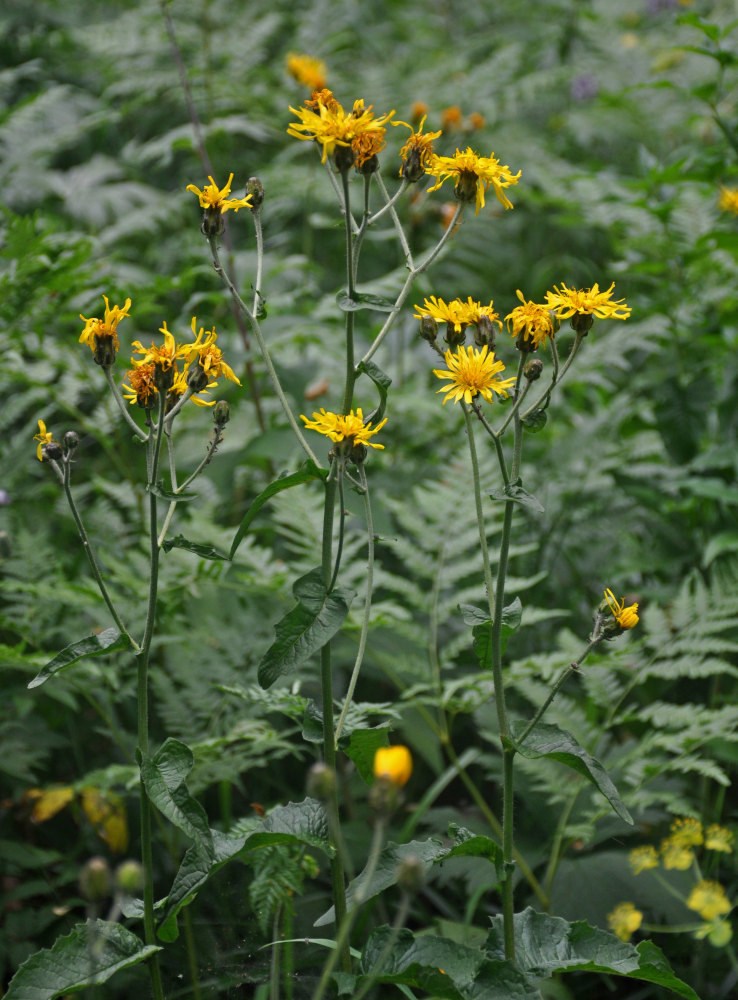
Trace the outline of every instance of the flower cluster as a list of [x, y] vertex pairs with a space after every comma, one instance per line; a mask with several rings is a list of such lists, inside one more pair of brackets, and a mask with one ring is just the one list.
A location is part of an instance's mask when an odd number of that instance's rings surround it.
[[702, 847], [709, 851], [731, 853], [734, 845], [734, 833], [727, 828], [714, 823], [704, 828], [699, 819], [692, 817], [682, 817], [674, 820], [671, 825], [669, 837], [662, 839], [659, 852], [652, 846], [636, 848], [629, 854], [629, 861], [634, 874], [656, 867], [661, 863], [665, 869], [687, 870], [696, 859], [695, 848]]
[[347, 151], [341, 159], [339, 166], [344, 169], [353, 164], [362, 169], [385, 145], [385, 126], [394, 115], [395, 111], [376, 117], [372, 105], [366, 108], [363, 99], [355, 101], [351, 112], [346, 112], [328, 89], [313, 93], [302, 109], [289, 108], [300, 120], [288, 126], [287, 133], [299, 139], [316, 140], [322, 147], [322, 163], [330, 156], [336, 156], [337, 150], [342, 149]]

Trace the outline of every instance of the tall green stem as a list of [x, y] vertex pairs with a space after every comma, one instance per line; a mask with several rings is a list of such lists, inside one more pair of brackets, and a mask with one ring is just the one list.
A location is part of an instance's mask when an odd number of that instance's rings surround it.
[[[345, 212], [346, 256], [346, 269], [347, 291], [348, 299], [353, 300], [355, 293], [355, 282], [353, 258], [353, 235], [351, 226], [350, 197], [348, 174], [348, 170], [344, 170], [341, 174], [343, 189], [343, 196]], [[354, 365], [354, 311], [350, 310], [346, 314], [346, 376], [341, 414], [348, 414], [352, 407], [353, 393], [356, 376]]]

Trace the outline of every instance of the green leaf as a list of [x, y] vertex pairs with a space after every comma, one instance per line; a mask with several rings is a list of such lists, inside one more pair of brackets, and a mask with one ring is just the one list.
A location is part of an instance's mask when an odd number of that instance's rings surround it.
[[366, 374], [374, 383], [379, 393], [380, 399], [379, 405], [365, 418], [365, 424], [381, 422], [384, 415], [388, 391], [391, 384], [391, 378], [378, 367], [377, 365], [370, 361], [362, 362], [358, 365], [358, 370]]
[[336, 294], [336, 301], [340, 309], [345, 312], [352, 312], [367, 309], [382, 312], [392, 312], [395, 306], [394, 302], [385, 297], [366, 293], [354, 292], [353, 298], [349, 297], [346, 291], [343, 290]]
[[374, 757], [378, 748], [389, 746], [389, 733], [392, 727], [388, 722], [387, 724], [367, 729], [357, 729], [352, 732], [344, 749], [345, 753], [354, 763], [361, 777], [367, 784], [371, 784], [373, 780], [373, 771]]
[[213, 560], [228, 560], [229, 556], [225, 555], [210, 545], [192, 542], [185, 538], [180, 534], [173, 538], [165, 540], [162, 546], [165, 552], [169, 552], [174, 548], [180, 548], [191, 552], [203, 558]]
[[522, 744], [516, 741], [517, 734], [523, 732], [526, 727], [526, 722], [518, 722], [512, 725], [513, 735], [513, 745], [520, 754], [529, 759], [552, 758], [580, 773], [593, 783], [609, 802], [616, 814], [628, 824], [633, 825], [632, 817], [620, 798], [616, 788], [600, 762], [580, 746], [572, 734], [554, 725], [538, 723]]
[[70, 934], [57, 939], [51, 949], [45, 949], [32, 955], [22, 964], [13, 978], [5, 995], [5, 1000], [53, 1000], [60, 995], [78, 991], [90, 985], [104, 983], [117, 972], [144, 961], [160, 949], [153, 945], [145, 946], [138, 937], [119, 924], [98, 919], [75, 925]]
[[522, 487], [520, 479], [498, 488], [488, 491], [488, 495], [494, 499], [514, 502], [519, 504], [538, 513], [542, 513], [546, 510], [539, 501]]
[[504, 862], [502, 848], [491, 838], [485, 835], [476, 835], [467, 829], [451, 823], [448, 832], [449, 837], [454, 837], [454, 843], [448, 853], [447, 857], [478, 857], [487, 858], [495, 867], [499, 878], [502, 874]]
[[719, 556], [727, 552], [734, 552], [738, 551], [738, 532], [734, 531], [726, 531], [710, 539], [705, 549], [702, 560], [702, 566], [706, 568]]
[[263, 490], [252, 503], [244, 516], [233, 540], [229, 554], [229, 560], [233, 558], [242, 540], [255, 516], [261, 508], [270, 498], [287, 489], [318, 479], [325, 479], [328, 471], [319, 467], [309, 458], [300, 467], [297, 472], [290, 474], [284, 473]]
[[89, 656], [96, 656], [130, 647], [130, 641], [127, 635], [123, 634], [115, 626], [98, 633], [94, 633], [69, 645], [43, 667], [41, 671], [27, 685], [29, 689], [37, 687], [41, 685], [52, 676], [61, 672], [82, 658]]
[[275, 625], [276, 640], [263, 656], [258, 667], [258, 678], [260, 686], [267, 688], [281, 676], [295, 670], [320, 649], [338, 632], [347, 615], [354, 592], [345, 588], [336, 588], [328, 595], [321, 568], [316, 568], [297, 580], [293, 586], [293, 593], [299, 603]]
[[186, 502], [196, 499], [198, 494], [194, 492], [186, 492], [178, 493], [167, 490], [159, 483], [157, 484], [151, 484], [147, 485], [147, 491], [156, 496], [167, 501]]
[[[530, 907], [514, 916], [515, 947], [516, 965], [526, 973], [539, 978], [549, 978], [556, 973], [578, 971], [615, 974], [656, 984], [671, 990], [687, 1000], [699, 1000], [693, 989], [675, 976], [659, 948], [649, 941], [642, 942], [636, 947], [620, 940], [611, 933], [591, 926], [585, 921], [569, 923], [564, 919], [537, 912]], [[488, 943], [489, 952], [496, 957], [504, 955], [504, 943], [502, 915], [493, 917]]]
[[194, 764], [193, 754], [188, 745], [169, 737], [153, 757], [145, 757], [141, 763], [141, 776], [151, 802], [179, 829], [203, 848], [207, 855], [212, 857], [214, 852], [212, 834], [203, 808], [189, 793], [185, 781]]
[[[474, 606], [465, 604], [459, 606], [466, 624], [472, 625], [473, 647], [474, 652], [482, 669], [489, 669], [491, 665], [491, 655], [490, 648], [492, 633], [492, 624], [488, 616]], [[501, 651], [505, 652], [507, 639], [519, 628], [522, 616], [522, 602], [516, 597], [512, 603], [504, 608], [502, 612], [501, 637]]]

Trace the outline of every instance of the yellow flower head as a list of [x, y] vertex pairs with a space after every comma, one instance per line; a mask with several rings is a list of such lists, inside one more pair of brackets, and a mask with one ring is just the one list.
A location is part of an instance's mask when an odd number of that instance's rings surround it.
[[453, 105], [444, 109], [441, 113], [441, 120], [444, 128], [457, 128], [461, 125], [463, 117], [462, 111], [459, 105]]
[[187, 346], [176, 344], [173, 336], [164, 321], [160, 331], [164, 336], [164, 343], [160, 345], [151, 344], [149, 348], [144, 348], [140, 341], [134, 341], [132, 345], [135, 353], [139, 353], [144, 356], [139, 360], [132, 359], [133, 366], [138, 367], [152, 363], [163, 371], [168, 371], [177, 359], [186, 356]]
[[478, 112], [472, 112], [469, 117], [469, 124], [474, 129], [480, 130], [486, 126], [486, 121], [483, 115]]
[[89, 319], [80, 314], [80, 318], [84, 321], [85, 325], [79, 339], [79, 343], [87, 343], [94, 355], [99, 342], [107, 339], [111, 342], [114, 354], [119, 349], [119, 343], [117, 335], [117, 326], [121, 319], [128, 317], [132, 299], [127, 298], [122, 308], [114, 305], [111, 309], [107, 296], [103, 296], [105, 304], [104, 319], [93, 317]]
[[[172, 384], [167, 393], [167, 410], [171, 408], [180, 396], [184, 395], [188, 388], [193, 388], [188, 384], [187, 377], [187, 372], [176, 371]], [[198, 388], [190, 397], [193, 403], [199, 406], [215, 406], [216, 400], [209, 400], [201, 397], [200, 393], [217, 387], [218, 383], [214, 381], [212, 382], [207, 382], [203, 388]]]
[[658, 853], [654, 847], [650, 845], [640, 847], [636, 848], [629, 852], [629, 863], [633, 874], [639, 874], [644, 871], [658, 867], [659, 864]]
[[423, 129], [426, 119], [425, 114], [419, 122], [417, 131], [413, 131], [413, 126], [405, 122], [397, 121], [392, 122], [392, 125], [401, 125], [410, 129], [410, 135], [399, 154], [403, 161], [400, 171], [400, 176], [412, 182], [419, 180], [424, 174], [434, 154], [432, 143], [443, 133], [440, 131], [424, 133]]
[[458, 298], [447, 303], [442, 299], [432, 296], [425, 299], [422, 306], [415, 305], [415, 317], [419, 319], [428, 316], [439, 322], [445, 322], [457, 333], [461, 333], [464, 327], [473, 321], [469, 318], [468, 305]]
[[154, 399], [158, 392], [155, 383], [155, 374], [156, 366], [152, 361], [144, 364], [140, 364], [127, 372], [126, 379], [129, 384], [123, 383], [122, 388], [122, 396], [128, 400], [131, 405], [137, 404], [143, 408], [151, 408], [154, 404]]
[[291, 76], [299, 83], [307, 87], [312, 91], [321, 90], [325, 85], [327, 73], [327, 66], [322, 60], [308, 55], [292, 52], [287, 55], [286, 67]]
[[623, 941], [628, 941], [634, 932], [638, 930], [642, 923], [643, 915], [641, 911], [637, 910], [633, 904], [629, 902], [625, 902], [618, 905], [607, 917], [610, 929]]
[[563, 282], [560, 289], [554, 286], [554, 292], [547, 292], [547, 308], [554, 310], [560, 319], [566, 319], [575, 316], [592, 316], [602, 319], [607, 318], [625, 320], [630, 316], [631, 310], [622, 299], [615, 302], [611, 301], [612, 292], [615, 286], [613, 282], [607, 291], [600, 292], [598, 284], [594, 284], [590, 289], [581, 290], [569, 289]]
[[388, 418], [383, 419], [376, 427], [372, 429], [371, 422], [365, 425], [362, 409], [357, 407], [355, 415], [353, 409], [348, 415], [341, 415], [333, 413], [321, 408], [320, 412], [314, 412], [312, 421], [303, 415], [300, 416], [306, 427], [326, 436], [331, 440], [337, 443], [344, 441], [349, 442], [351, 447], [358, 445], [365, 445], [378, 449], [384, 449], [384, 445], [372, 442], [370, 438], [381, 430]]
[[410, 778], [412, 771], [412, 759], [409, 749], [402, 745], [380, 748], [376, 751], [374, 761], [374, 778], [388, 780], [393, 784], [399, 787], [404, 786]]
[[333, 155], [337, 147], [352, 147], [358, 166], [384, 146], [385, 124], [394, 116], [394, 111], [376, 118], [371, 105], [366, 109], [363, 99], [356, 101], [351, 112], [347, 114], [343, 108], [333, 97], [330, 91], [324, 91], [305, 103], [305, 107], [299, 109], [289, 108], [300, 120], [287, 128], [288, 134], [303, 140], [316, 139], [323, 147], [322, 162], [326, 161], [327, 155]]
[[223, 213], [229, 210], [236, 212], [241, 208], [251, 207], [251, 195], [238, 199], [229, 198], [234, 174], [231, 173], [224, 188], [219, 189], [212, 176], [207, 176], [210, 183], [201, 190], [192, 183], [185, 188], [198, 196], [200, 207], [205, 210], [209, 210]]
[[203, 372], [213, 379], [217, 379], [223, 376], [239, 385], [241, 384], [231, 368], [223, 359], [221, 350], [215, 344], [217, 336], [214, 328], [206, 332], [202, 326], [198, 333], [196, 325], [196, 317], [192, 316], [191, 329], [196, 338], [194, 343], [183, 345], [182, 355], [188, 365], [196, 359]]
[[694, 859], [694, 853], [692, 849], [674, 841], [671, 837], [663, 840], [661, 844], [661, 853], [664, 869], [687, 870], [691, 865]]
[[729, 853], [733, 851], [734, 835], [732, 831], [715, 823], [706, 828], [704, 842], [706, 849], [711, 850]]
[[729, 212], [738, 215], [738, 189], [734, 188], [720, 187], [719, 209], [724, 212]]
[[687, 907], [698, 913], [704, 920], [709, 921], [713, 920], [717, 917], [725, 915], [731, 911], [732, 906], [726, 895], [723, 887], [717, 882], [706, 880], [700, 880], [693, 888], [686, 902]]
[[554, 336], [554, 324], [548, 307], [531, 301], [526, 301], [521, 291], [517, 290], [516, 294], [521, 304], [513, 309], [505, 318], [511, 337], [522, 337], [524, 341], [531, 341], [534, 349], [546, 344], [546, 339]]
[[693, 817], [682, 817], [674, 820], [670, 827], [670, 838], [672, 842], [682, 847], [690, 848], [701, 845], [704, 840], [701, 821]]
[[438, 390], [438, 393], [445, 393], [444, 404], [450, 399], [455, 403], [463, 399], [469, 405], [476, 395], [480, 394], [489, 402], [493, 401], [493, 392], [504, 398], [508, 395], [507, 390], [515, 383], [515, 377], [502, 380], [496, 377], [504, 370], [504, 363], [495, 359], [494, 353], [489, 351], [486, 345], [479, 350], [470, 346], [465, 348], [462, 344], [454, 353], [449, 348], [444, 355], [448, 370], [433, 370], [436, 376], [451, 383]]
[[485, 319], [491, 324], [497, 325], [498, 329], [501, 330], [502, 324], [499, 318], [499, 314], [495, 311], [492, 299], [488, 306], [482, 306], [481, 302], [473, 301], [469, 295], [466, 304], [468, 323], [479, 324], [480, 320]]
[[38, 424], [39, 432], [35, 435], [33, 439], [39, 441], [36, 453], [39, 461], [44, 461], [44, 446], [51, 444], [53, 440], [52, 433], [47, 431], [46, 426], [43, 420], [39, 419]]
[[633, 628], [639, 622], [639, 617], [637, 613], [638, 607], [637, 602], [626, 608], [624, 600], [618, 602], [610, 589], [606, 589], [604, 592], [605, 599], [614, 618], [621, 629], [625, 630]]
[[431, 186], [428, 191], [438, 190], [445, 181], [450, 179], [454, 181], [456, 199], [463, 202], [476, 200], [476, 215], [485, 204], [485, 192], [491, 184], [499, 201], [505, 209], [514, 207], [505, 194], [504, 188], [517, 184], [522, 172], [513, 175], [508, 166], [501, 165], [493, 153], [490, 157], [482, 157], [475, 153], [470, 146], [462, 153], [458, 148], [453, 156], [439, 156], [433, 155], [426, 169], [428, 173], [438, 179], [435, 185]]

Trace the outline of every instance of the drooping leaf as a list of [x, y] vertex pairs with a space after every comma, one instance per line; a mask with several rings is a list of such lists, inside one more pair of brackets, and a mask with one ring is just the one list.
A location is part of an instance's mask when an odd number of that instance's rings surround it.
[[350, 297], [346, 291], [343, 290], [336, 294], [336, 301], [340, 309], [345, 312], [350, 312], [362, 310], [372, 310], [382, 312], [392, 312], [395, 306], [394, 302], [385, 297], [367, 293], [354, 292], [353, 297]]
[[137, 936], [119, 924], [98, 919], [75, 925], [70, 934], [57, 939], [52, 947], [33, 954], [19, 967], [5, 994], [5, 1000], [53, 1000], [61, 995], [76, 992], [90, 985], [104, 983], [117, 972], [144, 961], [160, 949], [153, 945], [146, 946]]
[[228, 558], [232, 560], [253, 519], [264, 504], [275, 495], [287, 489], [318, 479], [325, 479], [328, 471], [319, 467], [309, 458], [300, 467], [297, 472], [290, 474], [283, 474], [266, 487], [252, 503], [243, 518], [238, 528], [230, 549]]
[[169, 552], [174, 548], [180, 548], [191, 552], [202, 558], [213, 560], [228, 560], [229, 556], [221, 552], [209, 545], [190, 541], [180, 534], [170, 539], [165, 540], [162, 546], [165, 552]]
[[99, 633], [94, 633], [67, 646], [50, 661], [42, 669], [28, 684], [28, 688], [34, 688], [41, 685], [52, 676], [64, 670], [82, 658], [89, 656], [96, 656], [130, 647], [129, 638], [115, 627], [111, 627]]
[[185, 781], [194, 764], [194, 758], [191, 749], [181, 741], [169, 737], [153, 757], [145, 757], [141, 763], [141, 774], [149, 799], [171, 822], [201, 847], [208, 856], [213, 857], [213, 846], [212, 835], [204, 809], [189, 793]]
[[618, 792], [601, 763], [580, 746], [572, 734], [554, 725], [539, 723], [525, 739], [524, 743], [519, 743], [516, 736], [524, 731], [526, 725], [523, 721], [512, 725], [513, 743], [517, 751], [523, 756], [530, 759], [546, 757], [559, 761], [581, 774], [594, 784], [611, 805], [616, 814], [628, 824], [633, 825], [632, 817], [620, 798]]
[[345, 588], [336, 588], [328, 595], [321, 568], [316, 568], [297, 580], [293, 586], [293, 594], [299, 603], [275, 625], [276, 640], [263, 656], [258, 667], [258, 683], [266, 689], [281, 676], [295, 670], [311, 656], [325, 645], [338, 631], [346, 618], [354, 592]]
[[198, 494], [194, 492], [184, 492], [178, 493], [165, 489], [161, 483], [156, 484], [148, 484], [147, 491], [159, 498], [169, 501], [186, 502], [196, 499]]
[[350, 734], [347, 743], [343, 749], [346, 754], [353, 762], [363, 780], [368, 784], [372, 783], [374, 757], [378, 748], [389, 746], [389, 733], [392, 727], [389, 723], [375, 727], [364, 729], [356, 729]]
[[509, 483], [500, 488], [492, 489], [487, 493], [491, 498], [504, 501], [512, 501], [537, 513], [542, 513], [546, 510], [540, 502], [523, 488], [519, 479], [514, 482]]
[[391, 378], [376, 365], [371, 361], [362, 361], [357, 368], [364, 373], [374, 382], [380, 397], [380, 401], [377, 407], [365, 417], [365, 423], [372, 423], [376, 424], [382, 420], [385, 411], [388, 391], [391, 384]]

